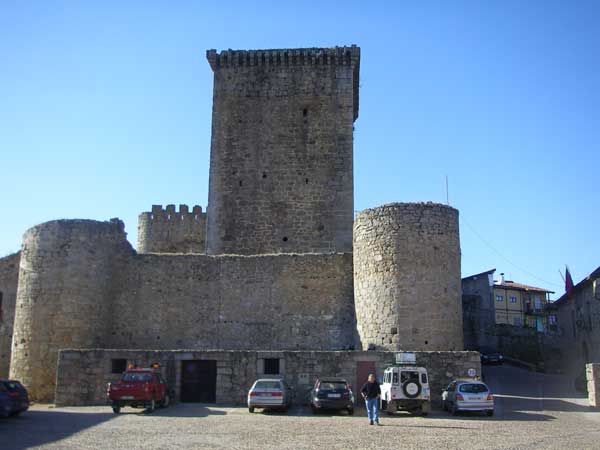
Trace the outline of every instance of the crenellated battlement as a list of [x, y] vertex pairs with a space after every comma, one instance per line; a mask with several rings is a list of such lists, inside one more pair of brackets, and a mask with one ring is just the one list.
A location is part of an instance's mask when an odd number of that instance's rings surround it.
[[173, 203], [164, 207], [160, 205], [153, 205], [150, 212], [144, 212], [140, 214], [138, 224], [138, 242], [137, 249], [139, 253], [205, 253], [205, 242], [206, 214], [199, 205], [193, 206], [191, 212], [188, 205], [180, 204], [178, 211]]
[[152, 205], [151, 211], [142, 213], [149, 220], [164, 221], [203, 220], [203, 211], [201, 206], [197, 205], [193, 206], [192, 211], [189, 210], [189, 206], [185, 204], [179, 204], [179, 210], [177, 211], [174, 204], [169, 204], [164, 208], [160, 205]]
[[355, 45], [349, 46], [326, 48], [277, 49], [253, 50], [225, 50], [218, 53], [215, 49], [207, 50], [206, 55], [212, 69], [215, 71], [223, 67], [273, 65], [295, 66], [300, 65], [351, 65], [358, 66], [360, 59], [360, 48]]

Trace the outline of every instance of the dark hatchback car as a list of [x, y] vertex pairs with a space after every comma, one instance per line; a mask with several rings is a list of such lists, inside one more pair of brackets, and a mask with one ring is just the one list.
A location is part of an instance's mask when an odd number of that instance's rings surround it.
[[15, 416], [25, 411], [29, 408], [29, 400], [27, 391], [23, 385], [20, 382], [12, 380], [0, 380], [0, 417]]
[[482, 353], [481, 356], [481, 364], [487, 365], [502, 364], [503, 362], [503, 357], [500, 353], [496, 352], [493, 352], [489, 353]]
[[349, 385], [345, 379], [341, 378], [322, 378], [317, 380], [311, 392], [310, 399], [311, 410], [315, 413], [324, 410], [346, 410], [350, 416], [354, 413], [354, 397]]

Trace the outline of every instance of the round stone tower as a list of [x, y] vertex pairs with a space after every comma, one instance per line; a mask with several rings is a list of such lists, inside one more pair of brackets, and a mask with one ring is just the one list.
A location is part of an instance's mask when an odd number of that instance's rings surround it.
[[412, 351], [429, 350], [463, 350], [463, 345], [458, 210], [445, 205], [430, 203], [395, 203], [362, 211], [356, 218], [354, 224], [354, 279], [355, 303], [358, 333], [363, 349], [400, 350]]
[[10, 376], [23, 382], [27, 387], [32, 398], [38, 401], [52, 401], [54, 397], [58, 349], [67, 348], [106, 348], [107, 333], [111, 310], [110, 302], [114, 286], [118, 284], [124, 258], [132, 253], [131, 247], [126, 240], [123, 223], [118, 220], [103, 222], [88, 220], [59, 220], [41, 224], [30, 229], [24, 234], [17, 293]]

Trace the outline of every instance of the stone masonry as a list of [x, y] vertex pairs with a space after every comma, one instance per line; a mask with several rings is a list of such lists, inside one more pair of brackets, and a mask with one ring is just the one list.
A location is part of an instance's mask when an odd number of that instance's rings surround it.
[[10, 376], [22, 381], [30, 391], [33, 398], [47, 401], [53, 399], [58, 349], [66, 347], [107, 347], [108, 339], [106, 324], [115, 314], [110, 301], [114, 296], [122, 271], [122, 258], [133, 252], [126, 240], [122, 221], [100, 222], [85, 220], [59, 220], [45, 223], [32, 228], [25, 233], [23, 241], [15, 315]]
[[596, 408], [600, 408], [600, 363], [590, 363], [586, 365], [586, 373], [588, 396], [590, 406]]
[[207, 57], [214, 72], [214, 88], [207, 233], [207, 250], [209, 254], [319, 253], [352, 251], [353, 193], [353, 123], [358, 115], [358, 80], [360, 51], [357, 46], [328, 49], [313, 49], [207, 52]]
[[144, 212], [140, 214], [138, 224], [138, 240], [137, 249], [139, 253], [196, 253], [201, 254], [206, 252], [206, 215], [198, 205], [194, 206], [190, 213], [188, 205], [179, 205], [179, 211], [175, 211], [175, 205], [167, 205], [164, 210], [161, 205], [153, 205], [151, 212]]
[[354, 227], [354, 268], [355, 298], [358, 333], [363, 349], [414, 350], [462, 350], [463, 346], [458, 211], [448, 206], [430, 203], [396, 203], [366, 210], [356, 217]]
[[14, 316], [18, 277], [20, 256], [20, 251], [0, 259], [0, 378], [7, 378], [9, 373]]
[[355, 333], [351, 254], [323, 254], [241, 256], [237, 255], [211, 256], [196, 254], [136, 254], [127, 241], [120, 222], [70, 221], [53, 221], [32, 228], [25, 234], [20, 272], [11, 369], [11, 376], [23, 380], [34, 398], [49, 401], [53, 397], [57, 352], [66, 346], [109, 348], [145, 348], [299, 349], [329, 350], [354, 348]]
[[[180, 397], [182, 360], [216, 360], [217, 370], [217, 380], [216, 403], [245, 404], [248, 389], [257, 378], [265, 376], [261, 369], [264, 358], [280, 358], [281, 375], [292, 389], [294, 404], [308, 404], [310, 390], [318, 376], [343, 376], [351, 385], [354, 391], [366, 381], [357, 379], [357, 364], [362, 361], [371, 361], [375, 363], [377, 376], [382, 376], [384, 368], [395, 362], [395, 352], [327, 351], [210, 351], [189, 350], [163, 351], [90, 349], [92, 350], [63, 350], [59, 354], [56, 405], [85, 405], [105, 403], [105, 389], [108, 382], [118, 381], [120, 374], [111, 374], [111, 360], [116, 359], [126, 359], [128, 363], [146, 367], [157, 361], [169, 385], [175, 392], [175, 399]], [[427, 367], [433, 403], [437, 405], [442, 389], [454, 378], [467, 376], [468, 369], [474, 368], [478, 376], [482, 376], [478, 352], [416, 352], [417, 364]]]
[[[324, 49], [306, 49], [206, 52], [214, 77], [214, 91], [208, 209], [156, 205], [140, 215], [137, 253], [128, 242], [122, 221], [60, 220], [43, 223], [25, 231], [19, 264], [0, 260], [0, 289], [5, 297], [7, 324], [0, 324], [0, 355], [7, 355], [7, 337], [12, 333], [10, 376], [22, 380], [34, 400], [73, 404], [100, 403], [107, 382], [118, 376], [107, 369], [115, 357], [144, 365], [160, 360], [173, 387], [181, 382], [181, 360], [214, 359], [217, 369], [216, 401], [239, 404], [254, 377], [261, 375], [265, 358], [279, 358], [281, 370], [302, 400], [316, 375], [337, 374], [355, 381], [358, 366], [375, 363], [379, 369], [393, 361], [393, 350], [439, 350], [419, 354], [420, 362], [429, 368], [435, 393], [453, 376], [464, 375], [469, 367], [479, 368], [476, 353], [462, 353], [462, 326], [460, 302], [460, 255], [457, 210], [438, 204], [394, 204], [367, 210], [357, 217], [353, 231], [353, 124], [358, 116], [359, 48], [355, 46]], [[7, 317], [15, 310], [14, 323]]]

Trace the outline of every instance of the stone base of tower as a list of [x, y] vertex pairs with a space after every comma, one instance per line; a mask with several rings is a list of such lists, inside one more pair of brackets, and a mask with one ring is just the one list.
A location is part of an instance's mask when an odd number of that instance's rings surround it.
[[[63, 350], [59, 353], [55, 403], [62, 406], [105, 404], [106, 383], [118, 381], [120, 373], [112, 373], [113, 368], [124, 362], [142, 367], [158, 363], [165, 378], [175, 393], [174, 401], [181, 401], [183, 392], [183, 369], [192, 363], [214, 365], [214, 396], [216, 403], [241, 405], [245, 403], [248, 390], [257, 378], [265, 376], [282, 376], [292, 389], [294, 405], [308, 405], [308, 394], [318, 376], [337, 376], [346, 378], [355, 392], [365, 382], [366, 374], [374, 371], [379, 378], [387, 366], [395, 363], [397, 352], [381, 351], [284, 351], [166, 350], [87, 349], [79, 350]], [[469, 369], [475, 369], [477, 376], [481, 375], [479, 352], [458, 351], [454, 352], [415, 352], [417, 365], [427, 367], [433, 403], [437, 404], [441, 391], [454, 377], [466, 377]], [[279, 374], [271, 373], [275, 367]]]

